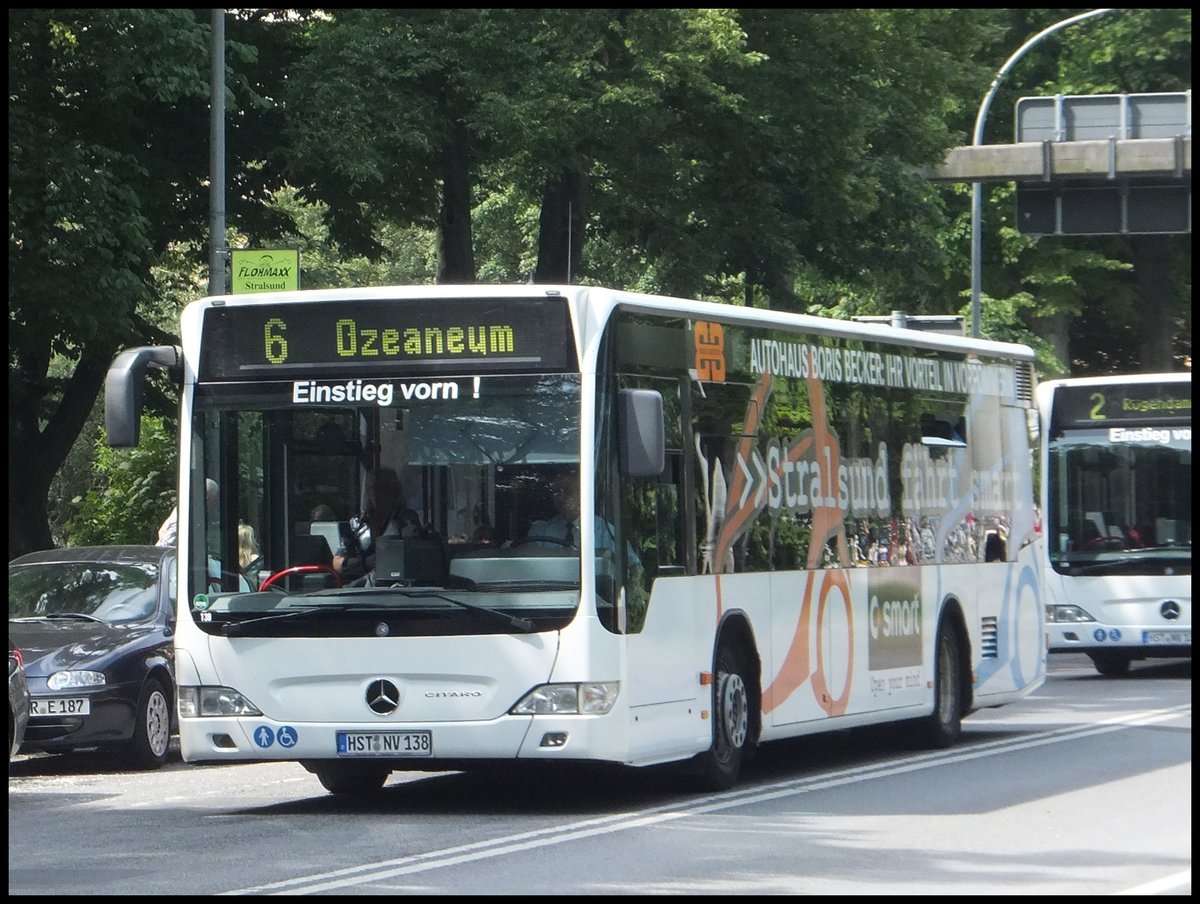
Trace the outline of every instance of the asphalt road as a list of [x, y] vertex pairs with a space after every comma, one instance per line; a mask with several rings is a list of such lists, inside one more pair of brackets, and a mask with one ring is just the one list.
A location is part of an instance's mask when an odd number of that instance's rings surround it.
[[1102, 679], [1083, 656], [1054, 655], [1048, 682], [1025, 702], [972, 715], [956, 748], [935, 752], [916, 750], [896, 728], [849, 731], [763, 746], [738, 789], [722, 794], [698, 794], [668, 770], [394, 774], [380, 793], [364, 801], [332, 796], [295, 763], [195, 767], [175, 759], [156, 773], [127, 772], [118, 758], [94, 753], [21, 756], [9, 766], [9, 894], [18, 894], [746, 894], [1191, 894], [1191, 661], [1138, 662], [1126, 680]]

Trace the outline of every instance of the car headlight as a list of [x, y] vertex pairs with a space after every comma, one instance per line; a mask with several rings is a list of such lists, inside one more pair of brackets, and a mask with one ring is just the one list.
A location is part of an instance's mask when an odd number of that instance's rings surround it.
[[1048, 623], [1068, 623], [1095, 622], [1094, 618], [1081, 607], [1074, 605], [1062, 605], [1052, 604], [1046, 606], [1046, 619]]
[[67, 670], [54, 673], [49, 677], [47, 684], [51, 690], [59, 690], [75, 688], [85, 688], [102, 686], [106, 684], [106, 679], [103, 672], [88, 670]]
[[219, 686], [184, 687], [180, 686], [178, 690], [179, 713], [181, 717], [262, 716], [261, 711], [249, 700], [232, 688]]
[[540, 686], [532, 690], [511, 709], [511, 713], [520, 715], [561, 714], [606, 714], [615, 706], [619, 690], [619, 682], [587, 682], [583, 683], [549, 684]]

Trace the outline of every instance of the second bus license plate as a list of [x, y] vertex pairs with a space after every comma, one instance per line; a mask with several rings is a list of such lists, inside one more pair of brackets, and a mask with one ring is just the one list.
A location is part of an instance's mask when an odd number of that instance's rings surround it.
[[398, 757], [431, 757], [433, 753], [431, 731], [338, 731], [336, 735], [337, 751], [338, 756], [349, 757], [366, 757], [375, 756]]
[[1148, 645], [1165, 644], [1191, 644], [1191, 632], [1179, 630], [1162, 630], [1150, 631], [1143, 631], [1143, 643]]

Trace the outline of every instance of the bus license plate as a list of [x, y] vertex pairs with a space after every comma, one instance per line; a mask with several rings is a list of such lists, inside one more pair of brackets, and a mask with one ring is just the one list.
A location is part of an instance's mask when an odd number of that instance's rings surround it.
[[90, 715], [90, 698], [45, 698], [31, 697], [30, 716], [86, 715]]
[[1166, 645], [1191, 644], [1191, 636], [1190, 631], [1175, 630], [1151, 631], [1143, 631], [1143, 643], [1147, 645]]
[[373, 756], [394, 757], [431, 757], [433, 753], [431, 731], [365, 731], [361, 732], [339, 731], [336, 734], [337, 752], [338, 756], [349, 757], [369, 757]]

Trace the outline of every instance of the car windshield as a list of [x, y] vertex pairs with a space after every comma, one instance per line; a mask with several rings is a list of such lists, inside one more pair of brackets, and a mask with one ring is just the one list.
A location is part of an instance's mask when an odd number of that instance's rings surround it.
[[62, 618], [82, 618], [114, 623], [134, 622], [149, 617], [156, 609], [159, 566], [154, 563], [44, 562], [9, 566], [9, 619], [16, 620]]

